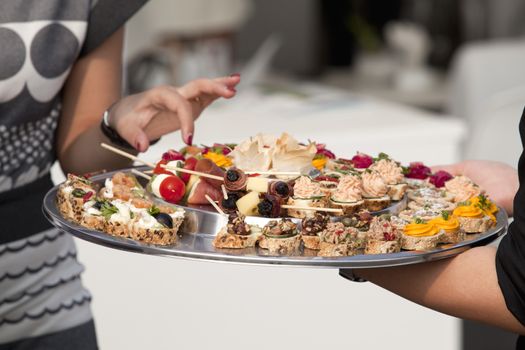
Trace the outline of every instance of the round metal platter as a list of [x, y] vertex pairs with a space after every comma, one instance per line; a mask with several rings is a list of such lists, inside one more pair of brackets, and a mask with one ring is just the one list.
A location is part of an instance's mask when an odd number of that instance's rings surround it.
[[[162, 256], [201, 260], [266, 265], [355, 269], [356, 268], [371, 268], [406, 265], [427, 262], [455, 256], [475, 246], [485, 245], [493, 241], [506, 232], [508, 221], [507, 213], [501, 207], [497, 215], [497, 225], [492, 229], [482, 234], [469, 234], [467, 240], [457, 244], [440, 245], [436, 249], [429, 251], [403, 251], [399, 253], [370, 255], [358, 255], [347, 257], [316, 257], [317, 252], [307, 249], [303, 249], [293, 256], [270, 255], [266, 250], [258, 248], [240, 249], [217, 249], [212, 246], [212, 242], [216, 234], [226, 223], [226, 218], [215, 212], [210, 211], [206, 206], [200, 207], [183, 207], [186, 212], [186, 217], [183, 225], [179, 231], [179, 239], [176, 244], [168, 246], [161, 246], [143, 243], [129, 239], [112, 236], [103, 232], [88, 229], [63, 218], [56, 205], [57, 186], [50, 190], [45, 196], [43, 204], [43, 212], [47, 219], [55, 226], [79, 238], [104, 246], [125, 251]], [[269, 219], [258, 217], [248, 217], [246, 221], [251, 224], [264, 225]], [[95, 182], [101, 182], [115, 173], [106, 173], [92, 178]], [[397, 202], [389, 212], [397, 212], [406, 205], [406, 198], [405, 203]]]

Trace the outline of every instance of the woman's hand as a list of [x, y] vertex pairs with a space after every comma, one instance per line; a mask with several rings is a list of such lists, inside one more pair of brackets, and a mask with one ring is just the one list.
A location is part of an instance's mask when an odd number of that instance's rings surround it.
[[148, 149], [150, 141], [181, 128], [182, 138], [187, 145], [192, 144], [195, 120], [207, 106], [220, 97], [231, 98], [236, 94], [235, 86], [239, 83], [240, 77], [237, 73], [228, 77], [213, 79], [201, 79], [192, 81], [182, 87], [162, 86], [137, 94], [126, 97], [117, 102], [110, 110], [109, 123], [119, 134], [123, 138], [140, 152], [144, 152]]
[[512, 167], [503, 163], [494, 161], [474, 160], [465, 161], [450, 165], [436, 166], [432, 167], [432, 171], [443, 170], [447, 171], [453, 175], [464, 175], [470, 178], [477, 184], [483, 188], [494, 202], [505, 209], [510, 216], [512, 216], [513, 210], [513, 200], [519, 187], [519, 183], [517, 171]]

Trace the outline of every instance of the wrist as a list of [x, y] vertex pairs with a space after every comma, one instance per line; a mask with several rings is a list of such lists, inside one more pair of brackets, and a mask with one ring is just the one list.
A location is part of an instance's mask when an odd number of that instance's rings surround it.
[[[116, 126], [113, 125], [111, 116], [112, 114], [111, 112], [115, 104], [113, 104], [103, 113], [102, 120], [100, 126], [102, 132], [108, 139], [112, 144], [131, 150], [135, 150], [135, 147], [133, 146], [126, 140], [121, 136], [117, 130]], [[148, 142], [151, 145], [153, 145], [159, 141], [160, 141], [160, 138]]]

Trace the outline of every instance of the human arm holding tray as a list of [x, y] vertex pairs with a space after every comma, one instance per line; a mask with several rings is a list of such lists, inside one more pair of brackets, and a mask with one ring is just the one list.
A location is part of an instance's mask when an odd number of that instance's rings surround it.
[[130, 162], [122, 157], [101, 150], [99, 146], [101, 142], [112, 142], [101, 131], [100, 124], [104, 111], [111, 105], [108, 121], [109, 126], [113, 129], [138, 152], [144, 152], [149, 147], [150, 141], [157, 139], [163, 135], [180, 129], [185, 143], [191, 144], [194, 130], [194, 121], [206, 107], [219, 97], [232, 98], [236, 92], [234, 88], [241, 79], [238, 75], [215, 79], [203, 79], [192, 81], [182, 87], [162, 86], [141, 93], [120, 98], [122, 74], [122, 53], [124, 29], [120, 28], [100, 46], [85, 56], [81, 57], [74, 66], [66, 83], [62, 100], [63, 105], [56, 143], [57, 155], [64, 171], [78, 174], [105, 169], [114, 169], [129, 166]]
[[[500, 327], [519, 334], [525, 334], [525, 273], [523, 267], [525, 263], [525, 184], [525, 155], [521, 156], [519, 170], [520, 182], [516, 170], [502, 163], [486, 161], [468, 161], [440, 168], [456, 174], [461, 173], [471, 178], [484, 188], [492, 199], [500, 206], [506, 209], [510, 216], [514, 212], [514, 220], [498, 248], [489, 246], [473, 248], [453, 258], [421, 264], [381, 269], [354, 270], [355, 274], [407, 299], [440, 312], [461, 318], [473, 320]], [[519, 128], [522, 135], [524, 126], [523, 121]], [[518, 192], [518, 186], [521, 181], [522, 186]]]

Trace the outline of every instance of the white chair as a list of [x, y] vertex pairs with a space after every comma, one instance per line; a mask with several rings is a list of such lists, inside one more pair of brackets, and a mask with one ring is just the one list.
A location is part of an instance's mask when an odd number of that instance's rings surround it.
[[501, 161], [517, 168], [517, 163], [522, 150], [518, 126], [525, 104], [525, 85], [497, 93], [492, 96], [484, 103], [479, 106], [484, 110], [471, 122], [470, 134], [465, 145], [465, 158], [470, 159], [484, 159]]
[[448, 107], [450, 114], [464, 118], [468, 125], [469, 134], [466, 139], [464, 147], [463, 158], [470, 158], [499, 160], [515, 166], [522, 148], [520, 142], [518, 131], [518, 123], [525, 105], [525, 39], [518, 40], [479, 43], [467, 45], [459, 51], [453, 62], [450, 77], [450, 96], [448, 102]]

